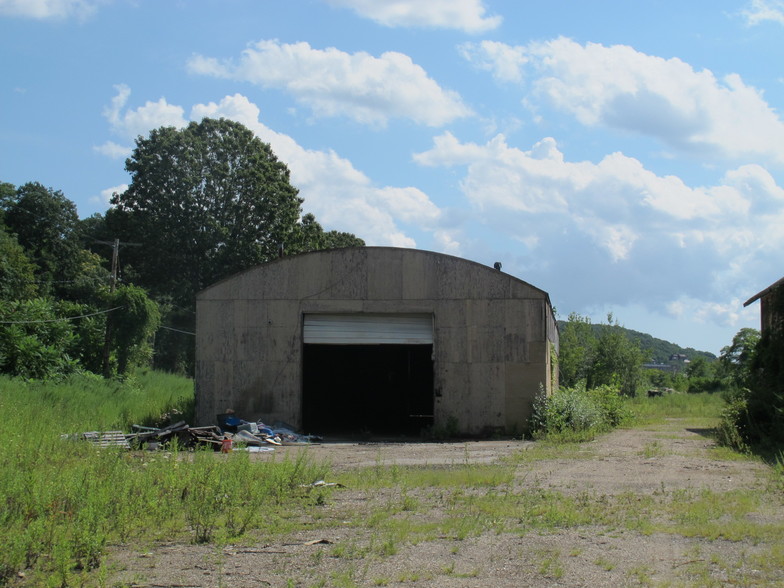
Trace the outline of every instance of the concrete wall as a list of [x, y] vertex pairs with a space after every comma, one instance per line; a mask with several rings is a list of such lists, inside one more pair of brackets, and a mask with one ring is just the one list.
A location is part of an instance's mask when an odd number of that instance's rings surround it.
[[557, 349], [558, 333], [547, 293], [498, 270], [455, 257], [420, 250], [369, 247], [316, 252], [278, 260], [230, 277], [201, 292], [197, 298], [196, 375], [197, 419], [200, 425], [215, 423], [215, 416], [230, 407], [246, 419], [281, 420], [300, 427], [302, 410], [302, 324], [305, 313], [426, 313], [434, 315], [434, 363], [435, 427], [456, 421], [461, 432], [472, 434], [523, 431], [535, 396], [541, 386], [549, 391], [551, 383], [551, 350]]

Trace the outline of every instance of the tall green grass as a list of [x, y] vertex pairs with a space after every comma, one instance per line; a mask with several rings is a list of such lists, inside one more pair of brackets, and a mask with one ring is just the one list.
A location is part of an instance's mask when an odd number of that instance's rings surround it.
[[147, 372], [121, 383], [80, 376], [58, 384], [0, 379], [0, 586], [23, 570], [35, 585], [78, 585], [91, 570], [101, 565], [107, 545], [118, 542], [180, 539], [200, 542], [228, 540], [286, 517], [291, 505], [308, 505], [315, 496], [301, 487], [325, 476], [327, 466], [316, 466], [303, 457], [295, 461], [255, 460], [240, 451], [225, 456], [211, 451], [153, 453], [128, 451], [116, 448], [99, 449], [87, 443], [63, 439], [60, 435], [94, 430], [127, 429], [134, 423], [185, 420], [193, 400], [193, 382], [179, 377]]
[[681, 394], [677, 393], [651, 398], [639, 396], [627, 400], [627, 406], [633, 416], [634, 422], [639, 425], [664, 423], [667, 419], [678, 418], [687, 418], [697, 426], [713, 427], [717, 425], [722, 411], [726, 403], [721, 394], [703, 392], [695, 394]]

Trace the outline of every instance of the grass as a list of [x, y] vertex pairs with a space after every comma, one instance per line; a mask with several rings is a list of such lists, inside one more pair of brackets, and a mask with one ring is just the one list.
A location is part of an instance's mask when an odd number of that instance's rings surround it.
[[[59, 435], [90, 430], [129, 429], [132, 423], [158, 423], [169, 418], [187, 420], [193, 397], [192, 381], [147, 371], [121, 383], [90, 378], [76, 379], [58, 384], [28, 383], [0, 378], [0, 437], [5, 441], [0, 458], [0, 586], [23, 569], [32, 585], [68, 586], [101, 582], [107, 571], [102, 565], [108, 544], [172, 542], [204, 543], [269, 542], [305, 531], [338, 532], [343, 538], [306, 559], [311, 569], [320, 570], [329, 562], [341, 562], [336, 570], [313, 576], [309, 585], [349, 586], [424, 581], [435, 572], [458, 578], [481, 578], [481, 568], [456, 573], [454, 565], [413, 572], [402, 570], [393, 577], [368, 575], [370, 562], [392, 558], [423, 542], [443, 542], [453, 557], [474, 538], [490, 534], [522, 537], [581, 528], [587, 533], [662, 533], [708, 540], [744, 541], [766, 547], [763, 555], [742, 563], [773, 577], [784, 563], [784, 525], [759, 521], [781, 506], [784, 489], [784, 463], [773, 464], [769, 486], [759, 491], [662, 490], [643, 495], [631, 493], [605, 495], [594, 491], [541, 487], [524, 475], [534, 464], [589, 459], [596, 455], [590, 445], [546, 440], [529, 445], [501, 463], [486, 465], [454, 464], [448, 467], [408, 467], [381, 464], [331, 475], [328, 464], [311, 463], [305, 456], [293, 461], [254, 461], [239, 451], [226, 456], [210, 452], [132, 453], [65, 441]], [[625, 400], [637, 423], [625, 426], [667, 427], [671, 419], [685, 418], [706, 430], [716, 423], [722, 399], [706, 394]], [[559, 549], [541, 549], [531, 553], [533, 568], [541, 577], [558, 580], [566, 576], [564, 557]], [[342, 483], [355, 498], [346, 507], [334, 498], [333, 489], [304, 489], [301, 485], [329, 476]], [[624, 571], [627, 577], [644, 585], [652, 581], [650, 568], [639, 566]], [[642, 449], [641, 458], [667, 457], [663, 442], [653, 441]], [[707, 582], [714, 567], [699, 564], [683, 572]], [[601, 556], [592, 563], [609, 573], [617, 572], [620, 564]], [[749, 458], [717, 448], [714, 455], [724, 460]], [[562, 552], [572, 559], [581, 553], [580, 545], [565, 545]], [[733, 577], [743, 579], [742, 572], [732, 571]]]
[[711, 428], [715, 426], [725, 403], [720, 394], [701, 393], [697, 394], [689, 394], [675, 393], [658, 397], [650, 398], [639, 396], [627, 400], [627, 405], [633, 416], [634, 426], [660, 425], [666, 423], [668, 419], [677, 418], [687, 418], [694, 426]]
[[188, 411], [193, 395], [191, 380], [149, 372], [125, 382], [107, 382], [93, 378], [75, 378], [60, 384], [26, 383], [0, 377], [0, 437], [5, 441], [0, 456], [0, 494], [4, 503], [0, 516], [0, 586], [22, 569], [35, 584], [77, 585], [101, 565], [107, 544], [179, 539], [197, 543], [235, 539], [250, 530], [286, 518], [293, 505], [307, 509], [315, 494], [300, 489], [300, 485], [325, 477], [325, 468], [305, 461], [252, 462], [247, 454], [236, 452], [227, 456], [201, 450], [187, 456], [179, 453], [132, 453], [116, 448], [99, 449], [87, 443], [64, 440], [60, 435], [91, 430], [130, 429], [130, 424], [157, 422], [170, 414], [175, 420]]
[[665, 456], [665, 451], [662, 445], [659, 441], [654, 441], [647, 444], [640, 453], [644, 458], [649, 459]]

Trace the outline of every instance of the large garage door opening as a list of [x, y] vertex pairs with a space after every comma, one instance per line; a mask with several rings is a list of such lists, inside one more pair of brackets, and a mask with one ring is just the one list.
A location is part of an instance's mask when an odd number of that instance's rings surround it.
[[432, 315], [305, 315], [303, 367], [303, 427], [310, 432], [329, 435], [417, 435], [433, 424], [433, 346]]

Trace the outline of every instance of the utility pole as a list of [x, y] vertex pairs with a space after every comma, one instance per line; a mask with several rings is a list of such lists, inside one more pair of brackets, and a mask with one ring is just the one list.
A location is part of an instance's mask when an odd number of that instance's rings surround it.
[[[112, 261], [111, 270], [110, 291], [111, 295], [115, 292], [116, 288], [119, 259], [119, 254], [120, 240], [115, 238], [113, 242], [107, 241], [96, 241], [96, 243], [108, 245], [112, 247]], [[111, 334], [111, 327], [112, 323], [111, 319], [108, 315], [107, 318], [103, 350], [102, 365], [103, 376], [107, 378], [111, 376], [110, 365]], [[141, 243], [135, 243], [127, 242], [122, 245], [131, 246], [141, 246]]]

